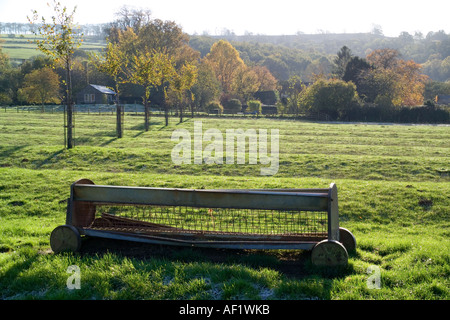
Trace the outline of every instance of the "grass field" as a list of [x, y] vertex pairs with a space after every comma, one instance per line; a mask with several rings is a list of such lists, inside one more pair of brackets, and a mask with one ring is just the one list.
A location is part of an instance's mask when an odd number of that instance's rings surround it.
[[[152, 118], [150, 132], [143, 132], [143, 117], [126, 115], [124, 138], [115, 139], [115, 120], [114, 115], [76, 114], [76, 147], [71, 150], [64, 149], [62, 114], [4, 112], [0, 112], [0, 293], [0, 299], [241, 299], [323, 299], [327, 300], [358, 299], [392, 300], [403, 299], [445, 300], [450, 298], [450, 176], [450, 126], [436, 126], [372, 124], [341, 124], [262, 119], [236, 119], [202, 118], [203, 129], [279, 129], [279, 170], [275, 176], [260, 176], [260, 165], [175, 165], [171, 159], [171, 150], [177, 144], [171, 141], [172, 132], [181, 127], [192, 132], [194, 121], [189, 119], [180, 125], [175, 117], [166, 128], [163, 118]], [[332, 182], [337, 182], [339, 198], [340, 225], [352, 231], [357, 240], [357, 252], [351, 253], [348, 268], [336, 270], [319, 269], [311, 266], [308, 251], [235, 251], [169, 248], [86, 239], [82, 253], [54, 255], [50, 250], [49, 235], [55, 227], [65, 223], [65, 199], [69, 196], [69, 185], [79, 178], [89, 178], [97, 184], [189, 188], [294, 188], [303, 187], [326, 188]], [[81, 274], [81, 290], [70, 290], [66, 288], [67, 268], [72, 265], [79, 266]], [[381, 284], [379, 289], [372, 289], [367, 285], [372, 265], [380, 270]]]
[[[26, 60], [38, 55], [42, 54], [37, 48], [37, 46], [33, 42], [36, 37], [35, 35], [28, 34], [18, 35], [11, 37], [5, 34], [0, 34], [0, 41], [3, 52], [7, 54], [13, 60], [19, 59], [20, 60], [24, 59]], [[84, 37], [83, 42], [80, 48], [81, 50], [92, 51], [99, 51], [106, 46], [106, 41], [101, 41], [95, 40], [89, 37]]]

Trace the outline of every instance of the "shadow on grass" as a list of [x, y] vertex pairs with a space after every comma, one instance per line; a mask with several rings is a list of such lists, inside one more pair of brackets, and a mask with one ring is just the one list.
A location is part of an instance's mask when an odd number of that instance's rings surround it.
[[115, 137], [111, 139], [102, 143], [103, 144], [99, 145], [103, 147], [108, 145], [112, 143], [117, 140], [119, 139], [116, 137]]
[[11, 166], [11, 163], [4, 163], [4, 162], [7, 158], [8, 160], [16, 158], [16, 157], [15, 153], [18, 152], [26, 147], [27, 146], [0, 146], [0, 167], [6, 167]]
[[[16, 260], [14, 264], [9, 267], [2, 275], [0, 282], [0, 290], [3, 294], [10, 289], [14, 291], [14, 288], [11, 289], [11, 284], [14, 284], [17, 279], [21, 278], [21, 274], [29, 269], [38, 258], [38, 254], [30, 248], [23, 248], [17, 252], [21, 253], [20, 254], [21, 258]], [[25, 289], [24, 287], [20, 289]], [[29, 285], [32, 286], [32, 284]]]
[[[143, 120], [142, 123], [135, 125], [128, 129], [129, 130], [134, 130], [145, 131], [145, 124]], [[149, 127], [151, 131], [153, 126], [161, 126], [161, 122], [155, 121], [150, 120], [149, 123]]]
[[63, 153], [66, 149], [64, 148], [61, 149], [55, 152], [42, 161], [38, 164], [36, 166], [37, 169], [39, 169], [54, 159], [59, 155]]
[[302, 250], [252, 250], [230, 249], [199, 248], [195, 247], [182, 247], [150, 244], [108, 239], [85, 237], [83, 241], [80, 255], [94, 256], [109, 253], [116, 254], [120, 256], [144, 261], [150, 259], [160, 259], [173, 262], [178, 261], [189, 263], [208, 263], [230, 265], [243, 265], [250, 268], [256, 269], [267, 268], [278, 272], [288, 278], [299, 280], [312, 277], [335, 278], [342, 278], [354, 272], [352, 265], [341, 268], [319, 268], [312, 265], [310, 251]]

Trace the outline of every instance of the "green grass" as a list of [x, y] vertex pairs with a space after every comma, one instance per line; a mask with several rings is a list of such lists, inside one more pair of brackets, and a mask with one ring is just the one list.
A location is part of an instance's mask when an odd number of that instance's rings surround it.
[[[173, 165], [170, 154], [175, 143], [169, 139], [176, 128], [194, 129], [192, 119], [179, 125], [174, 117], [167, 128], [163, 124], [163, 118], [152, 118], [150, 132], [143, 132], [143, 117], [128, 115], [125, 119], [125, 135], [123, 139], [115, 139], [114, 115], [76, 115], [76, 147], [70, 151], [63, 148], [62, 114], [52, 114], [6, 112], [0, 111], [0, 260], [0, 299], [280, 299], [374, 299], [378, 300], [419, 299], [450, 299], [449, 184], [450, 126], [421, 126], [318, 123], [261, 119], [202, 119], [203, 129], [216, 128], [225, 132], [226, 128], [280, 129], [280, 169], [274, 177], [260, 177], [260, 165]], [[357, 251], [351, 254], [347, 268], [337, 270], [317, 269], [310, 264], [309, 252], [282, 250], [232, 251], [171, 248], [102, 242], [97, 252], [55, 255], [50, 250], [49, 235], [56, 226], [64, 224], [66, 204], [70, 184], [79, 178], [89, 178], [97, 184], [189, 188], [266, 188], [327, 187], [332, 181], [338, 184], [340, 225], [351, 230], [357, 240]], [[78, 265], [81, 271], [81, 290], [67, 290], [66, 285], [69, 265]], [[369, 289], [367, 283], [369, 266], [377, 266], [381, 271], [381, 289]]]
[[[42, 54], [37, 48], [36, 44], [32, 43], [36, 36], [30, 34], [25, 35], [18, 35], [14, 37], [4, 34], [0, 34], [0, 39], [5, 42], [0, 43], [3, 52], [7, 54], [12, 60], [19, 59], [24, 59], [26, 60], [38, 55]], [[80, 50], [93, 51], [101, 51], [106, 45], [106, 41], [100, 41], [93, 39], [90, 37], [84, 37], [82, 45], [80, 46]]]

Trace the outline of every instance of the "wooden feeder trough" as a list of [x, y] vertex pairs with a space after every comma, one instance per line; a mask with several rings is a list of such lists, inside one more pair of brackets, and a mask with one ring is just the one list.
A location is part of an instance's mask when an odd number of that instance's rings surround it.
[[50, 238], [51, 249], [56, 253], [67, 251], [78, 251], [81, 246], [81, 237], [85, 236], [168, 245], [236, 249], [291, 249], [312, 250], [311, 258], [314, 265], [323, 266], [336, 266], [347, 265], [349, 252], [356, 249], [356, 240], [350, 231], [339, 227], [337, 188], [334, 183], [327, 189], [261, 189], [239, 190], [207, 190], [152, 188], [95, 185], [91, 180], [83, 179], [72, 184], [67, 210], [66, 223], [54, 229]]

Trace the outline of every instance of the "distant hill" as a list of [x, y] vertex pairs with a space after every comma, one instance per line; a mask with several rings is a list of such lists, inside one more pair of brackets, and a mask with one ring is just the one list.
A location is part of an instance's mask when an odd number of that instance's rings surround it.
[[350, 48], [352, 47], [356, 48], [353, 50], [356, 55], [361, 55], [365, 53], [360, 48], [376, 42], [381, 43], [391, 42], [395, 38], [391, 38], [380, 35], [369, 33], [337, 34], [325, 33], [323, 34], [311, 34], [281, 35], [274, 36], [266, 35], [234, 35], [208, 36], [214, 39], [224, 39], [233, 42], [249, 42], [265, 44], [280, 45], [292, 48], [309, 51], [314, 50], [320, 51], [325, 54], [335, 54], [344, 45]]
[[306, 34], [271, 36], [265, 35], [240, 35], [228, 34], [219, 36], [205, 35], [193, 35], [190, 42], [191, 46], [203, 55], [207, 54], [211, 45], [220, 39], [228, 40], [239, 50], [244, 60], [258, 64], [276, 64], [280, 67], [284, 63], [290, 72], [305, 77], [308, 73], [308, 69], [316, 71], [326, 71], [336, 54], [343, 46], [348, 46], [354, 55], [364, 58], [373, 50], [388, 48], [398, 50], [404, 60], [413, 60], [422, 65], [424, 73], [428, 75], [432, 80], [441, 81], [450, 81], [450, 35], [441, 30], [437, 32], [429, 32], [426, 36], [419, 34], [411, 35], [405, 32], [396, 37], [387, 37], [379, 34], [367, 33], [337, 34], [326, 33], [322, 34]]

